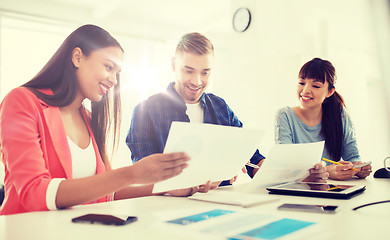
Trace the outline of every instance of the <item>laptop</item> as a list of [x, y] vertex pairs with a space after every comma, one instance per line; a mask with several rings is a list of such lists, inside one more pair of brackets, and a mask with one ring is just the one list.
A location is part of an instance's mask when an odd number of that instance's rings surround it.
[[348, 199], [353, 197], [361, 193], [365, 190], [365, 185], [336, 184], [326, 183], [297, 182], [290, 182], [271, 186], [266, 188], [270, 194], [278, 194], [300, 196], [304, 196], [325, 198]]

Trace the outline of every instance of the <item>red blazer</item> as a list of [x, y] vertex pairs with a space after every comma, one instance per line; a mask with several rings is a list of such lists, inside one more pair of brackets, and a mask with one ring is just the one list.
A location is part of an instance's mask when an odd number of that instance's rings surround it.
[[[35, 211], [47, 210], [46, 199], [46, 193], [49, 182], [54, 178], [61, 178], [72, 179], [72, 163], [71, 154], [65, 130], [60, 112], [58, 107], [49, 106], [28, 89], [23, 87], [19, 87], [11, 91], [4, 99], [0, 106], [0, 141], [3, 158], [3, 162], [5, 166], [5, 198], [0, 210], [1, 215]], [[97, 174], [105, 171], [105, 167], [98, 150], [96, 142], [94, 138], [84, 111], [82, 111], [86, 123], [91, 137], [96, 156]], [[99, 202], [107, 201], [108, 196], [97, 200]], [[52, 93], [51, 90], [43, 90], [44, 93], [48, 94]]]

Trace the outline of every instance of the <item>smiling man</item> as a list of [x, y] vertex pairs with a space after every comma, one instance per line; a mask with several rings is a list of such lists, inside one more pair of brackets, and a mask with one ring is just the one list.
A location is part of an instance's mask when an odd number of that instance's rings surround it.
[[[169, 84], [167, 91], [152, 96], [148, 99], [135, 107], [129, 132], [126, 141], [127, 145], [130, 149], [132, 154], [132, 160], [134, 163], [146, 156], [156, 153], [162, 153], [166, 142], [172, 121], [205, 123], [229, 126], [240, 127], [244, 126], [223, 99], [210, 93], [205, 93], [210, 80], [214, 59], [214, 48], [210, 40], [201, 34], [197, 33], [189, 33], [183, 35], [176, 48], [175, 56], [172, 59], [172, 69], [175, 73], [175, 81]], [[257, 150], [249, 161], [254, 164], [259, 165], [264, 157]], [[247, 167], [248, 173], [252, 178], [257, 169]], [[228, 181], [221, 183], [221, 185], [227, 185]]]

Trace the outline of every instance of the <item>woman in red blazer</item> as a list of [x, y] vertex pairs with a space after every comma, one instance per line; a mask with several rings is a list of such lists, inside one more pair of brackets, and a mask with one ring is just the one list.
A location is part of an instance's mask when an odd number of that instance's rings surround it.
[[[119, 74], [123, 57], [123, 50], [119, 43], [106, 31], [94, 25], [84, 25], [70, 34], [54, 55], [39, 73], [31, 80], [22, 86], [11, 91], [4, 99], [0, 107], [0, 140], [5, 168], [5, 198], [0, 210], [0, 214], [10, 214], [61, 208], [93, 202], [100, 202], [109, 200], [151, 195], [154, 183], [178, 175], [187, 165], [189, 158], [185, 153], [159, 154], [149, 156], [131, 166], [112, 170], [106, 152], [106, 142], [111, 123], [115, 142], [120, 123], [120, 87]], [[75, 179], [73, 175], [71, 141], [81, 150], [86, 149], [92, 144], [91, 157], [96, 159], [96, 164], [92, 161], [91, 175]], [[200, 189], [185, 189], [171, 192], [172, 195], [186, 196]], [[87, 111], [83, 105], [84, 98], [91, 100], [91, 112]], [[207, 186], [201, 191], [208, 191]]]

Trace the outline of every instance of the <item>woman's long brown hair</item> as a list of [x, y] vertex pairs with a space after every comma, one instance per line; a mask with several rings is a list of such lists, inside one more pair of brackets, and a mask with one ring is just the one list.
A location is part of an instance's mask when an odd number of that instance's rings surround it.
[[[326, 98], [322, 104], [322, 122], [321, 133], [325, 139], [325, 146], [334, 161], [338, 161], [341, 159], [344, 135], [343, 133], [342, 116], [343, 109], [345, 105], [344, 101], [341, 95], [335, 91], [330, 97]], [[305, 79], [313, 79], [318, 80], [323, 83], [328, 82], [329, 86], [328, 89], [329, 91], [333, 89], [335, 85], [336, 76], [335, 69], [331, 62], [319, 58], [315, 58], [303, 65], [299, 73], [299, 77]]]
[[[111, 47], [119, 47], [123, 52], [123, 49], [118, 42], [106, 30], [94, 25], [83, 25], [69, 35], [48, 62], [36, 76], [22, 86], [30, 89], [37, 97], [41, 99], [49, 105], [59, 107], [63, 107], [72, 103], [76, 96], [78, 85], [75, 71], [76, 69], [72, 61], [72, 52], [74, 48], [79, 47], [82, 51], [84, 55], [88, 56], [94, 51], [102, 48]], [[121, 117], [120, 88], [120, 80], [118, 74], [117, 79], [118, 83], [114, 88], [114, 93], [113, 97], [109, 91], [99, 102], [92, 102], [91, 113], [91, 120], [90, 125], [99, 149], [100, 154], [107, 169], [112, 169], [108, 157], [106, 148], [107, 144], [108, 133], [113, 122], [113, 127], [114, 149], [118, 142]], [[53, 95], [43, 93], [38, 89], [52, 89]]]

